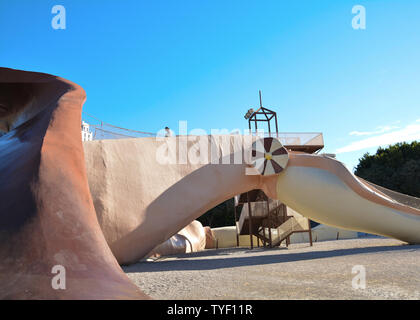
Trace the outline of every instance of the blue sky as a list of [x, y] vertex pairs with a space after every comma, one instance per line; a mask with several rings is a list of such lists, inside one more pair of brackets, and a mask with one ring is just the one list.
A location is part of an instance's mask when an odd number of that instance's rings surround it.
[[[288, 1], [210, 0], [148, 1], [84, 0], [48, 1], [0, 0], [0, 66], [44, 72], [61, 76], [82, 85], [87, 93], [86, 111], [107, 122], [132, 129], [155, 132], [167, 125], [175, 131], [180, 120], [188, 120], [188, 129], [201, 128], [210, 132], [211, 128], [244, 129], [248, 126], [242, 115], [249, 109], [258, 105], [258, 90], [262, 89], [264, 105], [278, 112], [280, 132], [324, 132], [325, 152], [338, 153], [337, 157], [352, 168], [365, 152], [375, 152], [377, 146], [400, 141], [420, 140], [420, 2], [407, 0], [389, 1], [382, 0], [358, 1], [336, 0]], [[53, 30], [51, 8], [58, 3], [66, 8], [66, 30]], [[352, 29], [352, 7], [358, 3], [366, 7], [366, 30]]]

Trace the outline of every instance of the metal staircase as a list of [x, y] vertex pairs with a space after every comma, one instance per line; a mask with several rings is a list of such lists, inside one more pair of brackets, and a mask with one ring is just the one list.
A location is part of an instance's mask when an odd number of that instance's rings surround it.
[[[267, 197], [262, 190], [251, 190], [253, 191], [239, 195], [235, 197], [235, 216], [237, 232], [237, 243], [239, 246], [239, 235], [250, 235], [251, 245], [251, 249], [254, 245], [252, 236], [257, 237], [257, 246], [260, 246], [260, 240], [263, 246], [267, 246], [271, 247], [280, 245], [284, 240], [288, 246], [290, 242], [290, 237], [293, 233], [302, 232], [308, 232], [311, 246], [312, 242], [310, 223], [308, 219], [289, 209], [282, 203], [278, 200], [274, 200]], [[290, 216], [287, 212], [292, 213]]]

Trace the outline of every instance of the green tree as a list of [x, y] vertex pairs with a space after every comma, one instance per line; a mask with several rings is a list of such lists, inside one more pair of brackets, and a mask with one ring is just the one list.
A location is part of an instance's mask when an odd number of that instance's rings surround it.
[[359, 161], [359, 163], [355, 169], [355, 175], [373, 183], [398, 192], [417, 197], [420, 197], [420, 143], [416, 141], [409, 143], [398, 143], [387, 148], [379, 148], [374, 155], [365, 154]]
[[235, 226], [234, 215], [234, 202], [233, 198], [220, 204], [207, 212], [197, 219], [199, 221], [205, 226], [209, 226], [212, 228], [228, 226]]

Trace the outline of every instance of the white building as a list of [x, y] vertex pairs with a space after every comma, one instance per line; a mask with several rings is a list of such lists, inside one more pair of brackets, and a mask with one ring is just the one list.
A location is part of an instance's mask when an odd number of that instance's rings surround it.
[[90, 133], [89, 124], [83, 121], [82, 122], [81, 127], [82, 137], [82, 141], [92, 141], [93, 139], [93, 134], [91, 131]]

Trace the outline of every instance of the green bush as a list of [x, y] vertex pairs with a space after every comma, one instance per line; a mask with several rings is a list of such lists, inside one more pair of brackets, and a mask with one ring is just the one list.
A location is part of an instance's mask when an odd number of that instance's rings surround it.
[[359, 163], [355, 169], [355, 175], [373, 183], [398, 192], [417, 197], [420, 197], [420, 143], [416, 141], [409, 143], [398, 143], [387, 148], [379, 148], [374, 155], [365, 154], [359, 161]]

